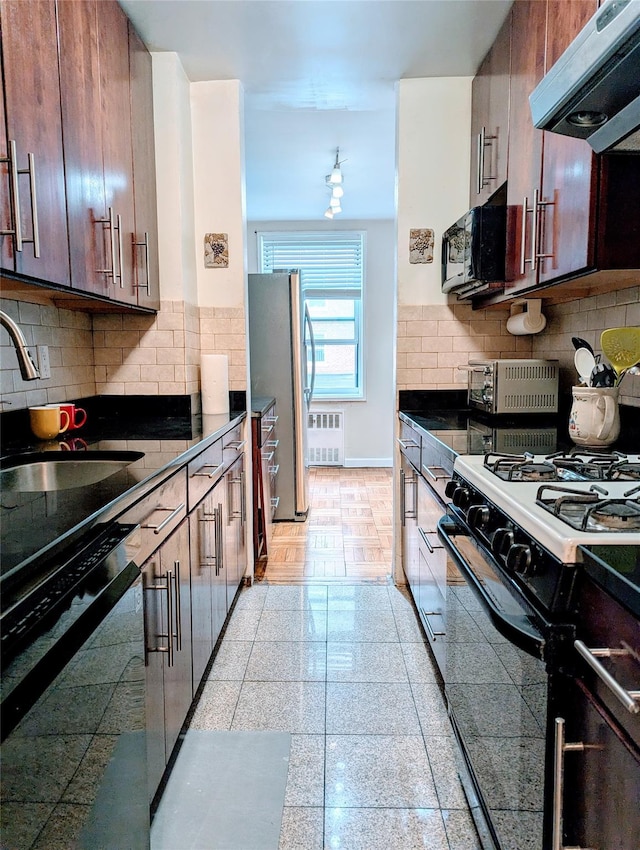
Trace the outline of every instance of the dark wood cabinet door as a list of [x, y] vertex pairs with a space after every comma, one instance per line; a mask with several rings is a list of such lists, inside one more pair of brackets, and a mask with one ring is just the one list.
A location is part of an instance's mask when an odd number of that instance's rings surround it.
[[[582, 270], [593, 268], [595, 264], [595, 227], [598, 185], [597, 175], [598, 167], [595, 155], [587, 141], [544, 131], [543, 150], [543, 172], [541, 196], [543, 205], [540, 211], [539, 254], [544, 255], [540, 259], [539, 279], [541, 283]], [[570, 43], [597, 9], [597, 0], [548, 0], [548, 20], [546, 50], [546, 70], [550, 69]]]
[[72, 286], [78, 289], [106, 297], [112, 297], [113, 287], [112, 275], [107, 272], [112, 269], [111, 233], [104, 221], [107, 216], [105, 198], [100, 90], [97, 8], [96, 0], [58, 0], [58, 12], [61, 92]]
[[543, 76], [545, 52], [546, 3], [539, 0], [520, 0], [512, 6], [509, 136], [508, 156], [507, 223], [508, 232], [506, 266], [507, 285], [506, 292], [511, 293], [535, 285], [537, 276], [537, 261], [534, 257], [536, 250], [534, 234], [534, 196], [540, 191], [542, 160], [542, 131], [534, 129], [529, 106], [528, 96]]
[[133, 162], [135, 215], [134, 278], [137, 288], [138, 305], [156, 309], [160, 308], [159, 282], [157, 211], [154, 133], [152, 70], [151, 56], [135, 31], [129, 23], [129, 38], [131, 93], [131, 108], [133, 132]]
[[[0, 7], [2, 23], [2, 57], [4, 69], [4, 91], [7, 139], [15, 142], [19, 187], [19, 211], [23, 242], [22, 250], [15, 250], [15, 240], [10, 237], [2, 237], [2, 266], [28, 276], [66, 286], [70, 284], [69, 258], [65, 190], [55, 1], [49, 0], [28, 3], [21, 0], [2, 0]], [[2, 205], [6, 205], [8, 185], [8, 165], [2, 163]], [[3, 145], [2, 157], [8, 153]], [[6, 213], [3, 209], [3, 230]], [[31, 165], [27, 154], [32, 154]]]
[[171, 620], [168, 624], [168, 641], [172, 641], [173, 651], [164, 655], [165, 748], [168, 759], [172, 751], [189, 709], [192, 699], [191, 595], [190, 586], [189, 547], [189, 534], [188, 519], [184, 521], [161, 547], [161, 566], [164, 580], [169, 584], [168, 594], [172, 594], [172, 603]]
[[509, 13], [495, 41], [483, 62], [473, 82], [472, 91], [472, 131], [470, 206], [475, 206], [486, 202], [507, 179], [507, 156], [508, 150], [510, 46], [511, 13]]
[[128, 26], [128, 20], [116, 0], [99, 0], [97, 7], [103, 155], [106, 204], [107, 209], [111, 208], [116, 221], [116, 232], [114, 237], [116, 245], [117, 273], [111, 294], [113, 299], [129, 303], [138, 303], [134, 282], [133, 253], [132, 241], [135, 230], [133, 192], [133, 175]]
[[[10, 165], [8, 161], [9, 150], [6, 129], [6, 121], [4, 103], [4, 94], [0, 98], [0, 230], [7, 235], [0, 235], [0, 268], [14, 270], [14, 248], [12, 231], [13, 227], [13, 219], [10, 198]], [[4, 78], [1, 57], [0, 55], [0, 91], [4, 93]]]

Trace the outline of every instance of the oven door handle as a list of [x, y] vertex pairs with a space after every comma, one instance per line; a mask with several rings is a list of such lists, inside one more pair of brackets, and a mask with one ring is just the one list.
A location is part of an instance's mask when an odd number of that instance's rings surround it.
[[544, 655], [545, 640], [541, 633], [523, 618], [516, 619], [499, 610], [468, 563], [451, 538], [453, 534], [469, 536], [467, 530], [460, 526], [448, 516], [443, 516], [438, 522], [437, 527], [438, 535], [448, 553], [453, 559], [474, 595], [498, 632], [515, 646], [534, 657], [543, 659]]

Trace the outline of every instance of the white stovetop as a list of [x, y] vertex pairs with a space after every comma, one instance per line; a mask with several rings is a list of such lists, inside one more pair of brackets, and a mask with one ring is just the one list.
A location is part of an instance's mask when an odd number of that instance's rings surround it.
[[[463, 455], [456, 458], [454, 468], [460, 475], [477, 488], [491, 501], [505, 512], [540, 544], [565, 563], [577, 563], [577, 546], [582, 545], [600, 544], [605, 545], [622, 545], [637, 544], [640, 548], [640, 532], [601, 532], [576, 530], [560, 519], [536, 504], [536, 496], [541, 482], [504, 481], [484, 466], [484, 455]], [[575, 490], [588, 491], [593, 484], [597, 484], [615, 498], [621, 498], [624, 493], [637, 486], [639, 482], [627, 481], [573, 481], [569, 482], [548, 482], [552, 486], [556, 484]], [[544, 462], [544, 456], [535, 456], [533, 462]]]

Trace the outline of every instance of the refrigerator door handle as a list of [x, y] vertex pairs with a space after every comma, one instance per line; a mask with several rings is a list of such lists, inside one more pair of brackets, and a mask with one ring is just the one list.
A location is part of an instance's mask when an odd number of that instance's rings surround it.
[[305, 388], [305, 393], [308, 406], [312, 401], [315, 384], [316, 370], [316, 354], [315, 341], [311, 319], [308, 306], [305, 302], [305, 323], [307, 328], [308, 336], [311, 347], [311, 364], [312, 364], [310, 385]]

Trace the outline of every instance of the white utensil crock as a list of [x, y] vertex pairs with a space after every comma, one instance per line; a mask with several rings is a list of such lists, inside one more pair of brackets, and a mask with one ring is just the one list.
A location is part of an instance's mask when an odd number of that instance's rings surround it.
[[572, 387], [573, 401], [569, 419], [569, 436], [575, 444], [593, 447], [609, 446], [618, 438], [620, 431], [620, 423], [618, 401], [619, 388], [591, 387]]

